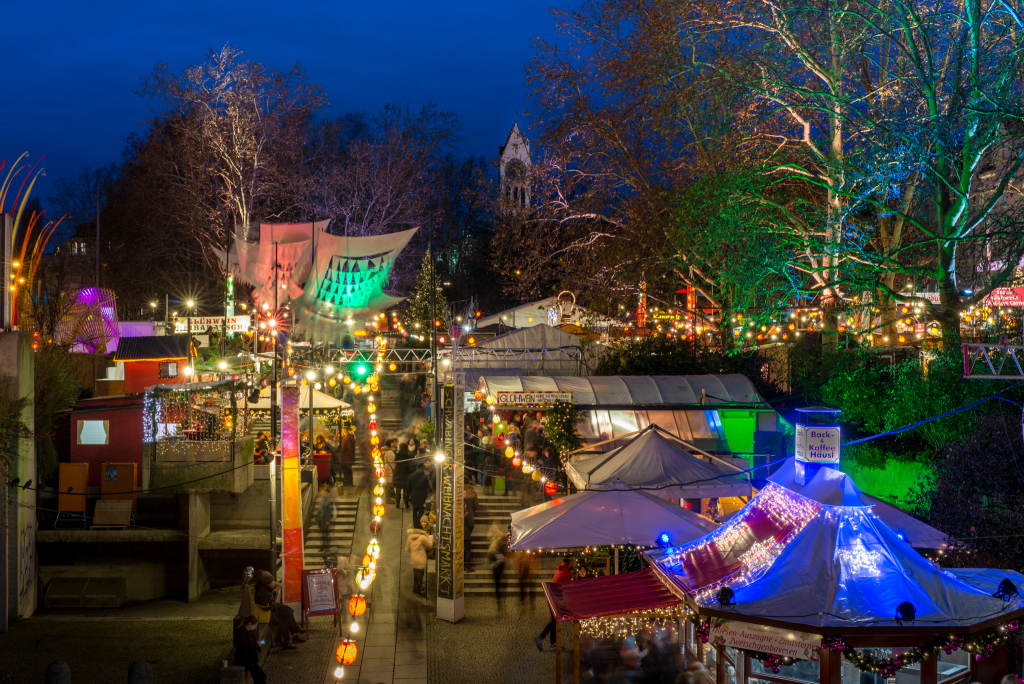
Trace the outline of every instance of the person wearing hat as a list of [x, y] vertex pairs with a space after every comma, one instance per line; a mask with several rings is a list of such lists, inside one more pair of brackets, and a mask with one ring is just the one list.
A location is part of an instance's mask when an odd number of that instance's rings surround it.
[[410, 554], [414, 577], [413, 592], [426, 599], [425, 573], [427, 564], [427, 555], [433, 548], [433, 541], [430, 535], [424, 529], [430, 520], [424, 514], [420, 519], [420, 527], [412, 526], [407, 533], [406, 547]]

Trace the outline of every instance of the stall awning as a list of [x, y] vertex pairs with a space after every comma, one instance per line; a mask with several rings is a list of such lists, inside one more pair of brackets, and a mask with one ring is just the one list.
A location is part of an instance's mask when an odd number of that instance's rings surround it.
[[654, 571], [649, 568], [641, 571], [558, 583], [547, 582], [543, 584], [543, 589], [556, 621], [561, 622], [624, 614], [637, 611], [652, 611], [674, 606], [681, 601], [667, 588]]

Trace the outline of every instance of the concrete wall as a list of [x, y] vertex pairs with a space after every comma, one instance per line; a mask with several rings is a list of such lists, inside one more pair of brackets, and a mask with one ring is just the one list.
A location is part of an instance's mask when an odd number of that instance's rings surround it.
[[[38, 582], [38, 566], [35, 549], [35, 534], [38, 527], [35, 510], [37, 501], [34, 487], [39, 487], [34, 442], [30, 439], [19, 439], [16, 445], [17, 454], [0, 483], [4, 506], [0, 509], [5, 523], [0, 531], [0, 633], [6, 632], [10, 620], [31, 617], [37, 608]], [[12, 391], [28, 401], [20, 419], [30, 428], [34, 426], [34, 356], [31, 333], [2, 333], [0, 337], [0, 377], [8, 379], [12, 382]], [[23, 486], [31, 481], [30, 487], [7, 488], [6, 483], [17, 477]]]
[[47, 586], [49, 581], [57, 577], [96, 578], [125, 577], [126, 581], [126, 598], [130, 600], [143, 601], [166, 596], [166, 566], [163, 562], [127, 561], [120, 563], [85, 562], [73, 565], [47, 566], [40, 566], [40, 581], [42, 586]]

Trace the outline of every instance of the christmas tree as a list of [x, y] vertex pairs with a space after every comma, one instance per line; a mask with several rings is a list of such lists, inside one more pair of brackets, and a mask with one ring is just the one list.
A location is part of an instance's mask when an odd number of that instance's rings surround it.
[[[428, 250], [425, 255], [417, 279], [416, 287], [412, 295], [409, 299], [409, 306], [406, 312], [405, 317], [408, 322], [408, 329], [411, 335], [427, 334], [432, 328], [431, 293], [431, 287], [432, 273], [434, 266], [430, 251]], [[436, 311], [440, 313], [446, 310], [447, 305], [440, 284], [436, 282]]]

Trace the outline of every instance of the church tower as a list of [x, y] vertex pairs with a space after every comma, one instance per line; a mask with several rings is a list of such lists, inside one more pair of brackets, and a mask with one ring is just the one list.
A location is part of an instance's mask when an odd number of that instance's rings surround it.
[[499, 157], [500, 191], [506, 207], [523, 208], [529, 207], [531, 202], [530, 177], [531, 162], [529, 141], [521, 133], [516, 122], [512, 128], [504, 145], [499, 146]]

